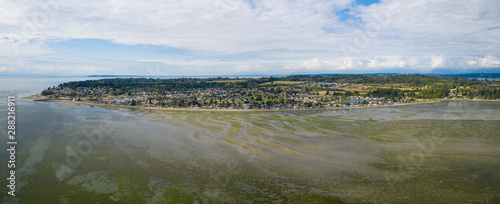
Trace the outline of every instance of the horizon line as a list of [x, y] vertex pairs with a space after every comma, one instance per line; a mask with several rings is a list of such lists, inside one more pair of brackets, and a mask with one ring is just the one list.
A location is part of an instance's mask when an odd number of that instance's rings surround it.
[[278, 74], [274, 75], [270, 74], [257, 74], [235, 75], [173, 75], [169, 76], [159, 75], [144, 75], [122, 74], [124, 75], [116, 74], [103, 74], [81, 75], [20, 75], [0, 75], [0, 77], [50, 77], [57, 78], [80, 77], [135, 77], [141, 78], [170, 77], [225, 77], [283, 77], [290, 76], [307, 75], [311, 76], [332, 75], [395, 75], [426, 75], [447, 76], [472, 75], [500, 75], [500, 72], [492, 73], [482, 72], [460, 73], [422, 73], [400, 72], [367, 72], [365, 73], [331, 73], [309, 74], [306, 73], [302, 74]]

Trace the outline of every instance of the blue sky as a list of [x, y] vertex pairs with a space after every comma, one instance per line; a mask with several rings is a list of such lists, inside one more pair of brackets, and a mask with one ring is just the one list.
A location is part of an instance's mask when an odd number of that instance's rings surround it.
[[55, 55], [69, 57], [108, 60], [138, 60], [146, 58], [162, 58], [169, 59], [180, 58], [185, 59], [192, 58], [188, 50], [165, 46], [153, 45], [145, 45], [141, 44], [133, 45], [116, 44], [106, 40], [94, 39], [73, 39], [69, 40], [52, 42], [48, 42], [45, 44], [47, 48], [56, 52]]
[[356, 0], [356, 4], [361, 5], [369, 6], [369, 5], [378, 3], [380, 1], [376, 0]]
[[[345, 21], [352, 19], [356, 19], [356, 17], [354, 15], [350, 14], [350, 8], [345, 8], [345, 9], [339, 12], [338, 15], [340, 16], [340, 20]], [[354, 7], [355, 6], [360, 5], [369, 6], [373, 4], [375, 4], [379, 2], [378, 0], [356, 0]]]
[[0, 5], [3, 10], [0, 15], [0, 75], [20, 74], [35, 75], [80, 75], [103, 74], [170, 75], [223, 75], [337, 73], [397, 72], [408, 70], [413, 72], [426, 73], [436, 69], [453, 69], [466, 70], [495, 69], [500, 67], [500, 1], [494, 0], [468, 1], [464, 0], [418, 1], [400, 0], [293, 0], [201, 0], [136, 2], [132, 1], [88, 1], [76, 3], [57, 0], [50, 0], [38, 4], [22, 1], [2, 1]]

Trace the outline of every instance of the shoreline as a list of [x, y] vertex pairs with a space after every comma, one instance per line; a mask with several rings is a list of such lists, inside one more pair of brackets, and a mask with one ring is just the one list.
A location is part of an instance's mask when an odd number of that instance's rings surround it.
[[131, 106], [127, 105], [102, 104], [98, 103], [86, 102], [82, 102], [60, 99], [50, 99], [40, 95], [33, 95], [24, 98], [31, 99], [37, 102], [57, 102], [73, 104], [80, 105], [92, 106], [109, 107], [121, 108], [142, 109], [156, 110], [175, 111], [186, 111], [209, 112], [270, 112], [293, 111], [315, 111], [338, 110], [361, 109], [386, 107], [403, 106], [420, 104], [435, 103], [447, 101], [487, 101], [500, 102], [500, 100], [483, 100], [461, 99], [441, 99], [429, 101], [421, 102], [405, 103], [386, 105], [367, 106], [355, 107], [330, 107], [320, 108], [298, 109], [202, 109], [174, 108], [152, 107]]

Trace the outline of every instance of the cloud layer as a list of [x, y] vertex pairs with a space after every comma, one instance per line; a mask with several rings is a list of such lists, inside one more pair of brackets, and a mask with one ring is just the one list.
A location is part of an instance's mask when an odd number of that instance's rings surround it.
[[[277, 74], [317, 72], [335, 72], [341, 70], [352, 70], [356, 72], [396, 68], [411, 68], [426, 72], [436, 68], [460, 68], [467, 69], [500, 67], [500, 1], [494, 0], [463, 1], [459, 0], [383, 1], [368, 6], [360, 5], [350, 0], [214, 0], [150, 1], [145, 2], [120, 0], [74, 2], [58, 0], [49, 0], [35, 4], [31, 1], [0, 1], [0, 74], [10, 74], [22, 71], [30, 73], [97, 74], [151, 74], [147, 69], [153, 67], [165, 74], [178, 75], [207, 74]], [[60, 44], [72, 39], [96, 39], [127, 46], [139, 45], [187, 50], [181, 57], [170, 53], [162, 55], [133, 57], [128, 60], [110, 57], [105, 60], [97, 57], [79, 55], [78, 46], [61, 49], [47, 45], [56, 42]]]

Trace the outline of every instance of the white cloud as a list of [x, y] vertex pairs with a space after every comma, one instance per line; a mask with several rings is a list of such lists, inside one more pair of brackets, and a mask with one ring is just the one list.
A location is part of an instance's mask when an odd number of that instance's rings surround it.
[[375, 68], [393, 68], [397, 67], [399, 68], [407, 66], [409, 64], [404, 60], [400, 59], [396, 57], [397, 58], [390, 58], [382, 59], [382, 61], [380, 61], [377, 59], [369, 59], [368, 67]]
[[[253, 0], [253, 5], [247, 0], [175, 0], [163, 1], [157, 0], [142, 2], [128, 0], [82, 1], [76, 3], [72, 1], [52, 0], [35, 4], [31, 1], [0, 1], [1, 10], [0, 17], [0, 61], [11, 67], [23, 67], [27, 70], [52, 70], [56, 67], [67, 66], [86, 72], [124, 72], [110, 64], [126, 64], [137, 69], [154, 62], [160, 62], [168, 66], [168, 70], [184, 67], [187, 74], [207, 68], [206, 73], [222, 71], [231, 74], [235, 71], [245, 72], [249, 70], [286, 72], [288, 70], [303, 71], [386, 68], [419, 68], [424, 69], [455, 66], [466, 68], [486, 68], [499, 67], [500, 45], [500, 0], [446, 0], [436, 1], [432, 0], [410, 1], [387, 0], [368, 6], [356, 6], [353, 0]], [[62, 58], [48, 58], [43, 61], [51, 66], [36, 63], [41, 56], [58, 56], [58, 50], [51, 50], [44, 45], [49, 41], [63, 41], [70, 39], [100, 39], [126, 45], [140, 44], [166, 46], [184, 49], [197, 53], [211, 53], [211, 59], [195, 60], [157, 59], [146, 58], [136, 62], [94, 61], [85, 67], [86, 59]], [[351, 45], [357, 50], [346, 57], [339, 47], [342, 43]], [[356, 19], [340, 20], [339, 12], [347, 8]], [[252, 59], [243, 57], [221, 61], [219, 55], [243, 55], [252, 54]], [[125, 68], [129, 73], [135, 70]], [[183, 73], [179, 70], [172, 73]], [[9, 60], [14, 57], [18, 60]]]
[[445, 60], [444, 56], [433, 56], [431, 60], [431, 65], [429, 65], [433, 68], [442, 67], [445, 65]]
[[494, 56], [488, 55], [489, 56], [485, 56], [482, 60], [481, 58], [480, 63], [481, 67], [500, 67], [500, 60]]
[[[303, 62], [302, 67], [308, 70], [361, 70], [371, 71], [383, 69], [390, 69], [401, 68], [418, 69], [428, 71], [432, 68], [447, 66], [445, 58], [442, 56], [425, 57], [411, 58], [406, 58], [398, 56], [384, 56], [386, 57], [366, 58], [337, 58], [323, 59], [315, 58]], [[421, 63], [426, 61], [428, 62], [430, 61], [432, 63]]]
[[304, 67], [308, 70], [316, 70], [321, 68], [325, 66], [325, 63], [323, 62], [319, 62], [321, 61], [317, 58], [315, 58], [309, 61], [305, 61], [302, 65]]

